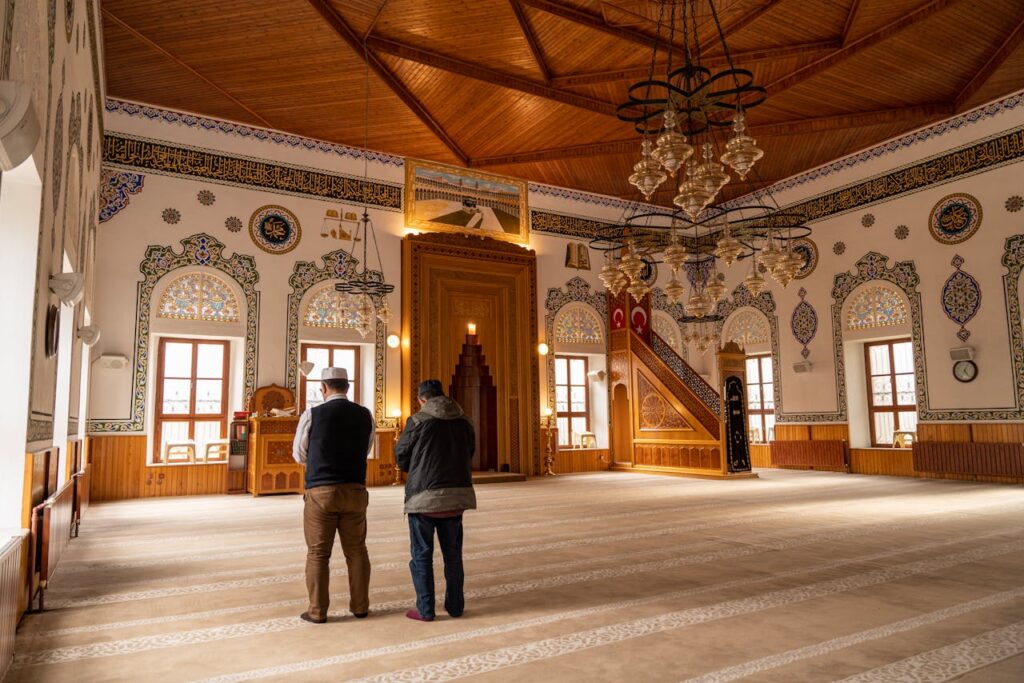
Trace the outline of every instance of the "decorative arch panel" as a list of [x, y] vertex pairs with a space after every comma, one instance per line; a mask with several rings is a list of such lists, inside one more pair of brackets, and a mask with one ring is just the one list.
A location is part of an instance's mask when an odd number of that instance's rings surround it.
[[[563, 288], [549, 288], [545, 302], [545, 337], [549, 342], [556, 340], [555, 325], [557, 316], [564, 307], [576, 303], [589, 305], [598, 314], [601, 322], [602, 342], [607, 347], [607, 332], [605, 328], [608, 308], [606, 296], [602, 292], [592, 293], [590, 283], [577, 275], [568, 281]], [[554, 354], [549, 353], [545, 360], [545, 368], [547, 391], [547, 405], [551, 406], [555, 405], [555, 373]]]
[[554, 324], [554, 341], [559, 344], [604, 344], [604, 326], [596, 311], [590, 306], [584, 303], [574, 302], [563, 307], [556, 316]]
[[359, 312], [360, 301], [357, 295], [336, 291], [333, 282], [319, 287], [309, 298], [302, 310], [301, 324], [307, 327], [337, 329], [359, 329]]
[[849, 331], [858, 331], [868, 329], [901, 326], [907, 323], [910, 317], [905, 297], [891, 285], [883, 283], [871, 283], [870, 285], [860, 288], [853, 296], [847, 305], [844, 320], [844, 328]]
[[235, 323], [240, 321], [239, 303], [229, 284], [221, 278], [206, 272], [196, 271], [181, 275], [172, 280], [164, 289], [160, 297], [156, 312], [158, 318], [212, 322]]

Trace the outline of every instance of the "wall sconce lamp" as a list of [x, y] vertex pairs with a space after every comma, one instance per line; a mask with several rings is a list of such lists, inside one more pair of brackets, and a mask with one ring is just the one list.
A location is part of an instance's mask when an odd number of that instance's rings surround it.
[[50, 291], [60, 299], [61, 303], [68, 305], [73, 305], [78, 303], [84, 295], [85, 283], [85, 277], [80, 273], [68, 272], [70, 273], [61, 273], [51, 277], [48, 284]]
[[83, 344], [90, 347], [99, 341], [101, 335], [101, 331], [96, 325], [81, 326], [77, 331], [78, 338], [82, 340]]
[[546, 343], [542, 342], [538, 344], [537, 349], [539, 355], [544, 356], [548, 355], [549, 351], [550, 351], [549, 347]]
[[298, 364], [299, 371], [304, 377], [308, 377], [314, 368], [314, 363], [310, 361], [303, 361]]
[[396, 348], [400, 345], [401, 341], [398, 335], [391, 333], [393, 334], [388, 335], [386, 341], [387, 346], [392, 349]]

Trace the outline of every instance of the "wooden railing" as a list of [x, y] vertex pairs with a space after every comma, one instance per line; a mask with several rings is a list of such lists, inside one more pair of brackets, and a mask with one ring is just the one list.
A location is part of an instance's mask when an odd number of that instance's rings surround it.
[[926, 441], [913, 444], [913, 461], [915, 470], [923, 472], [934, 472], [956, 474], [1013, 477], [1024, 477], [1024, 444], [1016, 443], [989, 443], [937, 441]]
[[816, 440], [812, 441], [772, 441], [771, 446], [771, 463], [773, 467], [792, 467], [849, 472], [849, 450], [847, 441], [833, 440]]
[[8, 539], [0, 548], [0, 680], [3, 680], [14, 657], [15, 633], [19, 618], [19, 599], [21, 592], [21, 572], [23, 539], [21, 535]]

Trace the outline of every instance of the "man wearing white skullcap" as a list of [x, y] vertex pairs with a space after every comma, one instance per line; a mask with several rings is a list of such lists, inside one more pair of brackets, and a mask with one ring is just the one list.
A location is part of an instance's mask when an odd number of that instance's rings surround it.
[[305, 571], [310, 607], [300, 618], [313, 623], [326, 623], [329, 604], [329, 564], [335, 533], [339, 536], [347, 564], [351, 611], [358, 619], [368, 616], [370, 564], [365, 543], [368, 494], [366, 487], [366, 462], [375, 433], [375, 423], [368, 409], [346, 399], [350, 381], [345, 368], [329, 367], [323, 370], [320, 381], [324, 402], [302, 412], [293, 445], [293, 456], [296, 461], [305, 464], [304, 533], [308, 550]]

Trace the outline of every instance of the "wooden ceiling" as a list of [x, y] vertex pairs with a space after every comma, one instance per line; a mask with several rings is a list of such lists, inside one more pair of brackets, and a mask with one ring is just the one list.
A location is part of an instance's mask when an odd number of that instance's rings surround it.
[[[372, 149], [466, 166], [539, 182], [636, 199], [626, 180], [638, 155], [637, 136], [613, 114], [631, 82], [646, 77], [652, 55], [658, 7], [649, 0], [180, 0], [158, 3], [106, 0], [102, 3], [108, 95]], [[715, 5], [736, 66], [750, 69], [769, 94], [765, 103], [748, 114], [751, 132], [767, 153], [757, 169], [757, 185], [773, 182], [1024, 88], [1024, 0], [717, 0]], [[708, 65], [723, 63], [710, 31], [709, 13], [703, 8], [698, 18]], [[672, 190], [666, 182], [656, 201], [669, 204]], [[370, 122], [364, 133], [365, 92], [368, 86]]]

